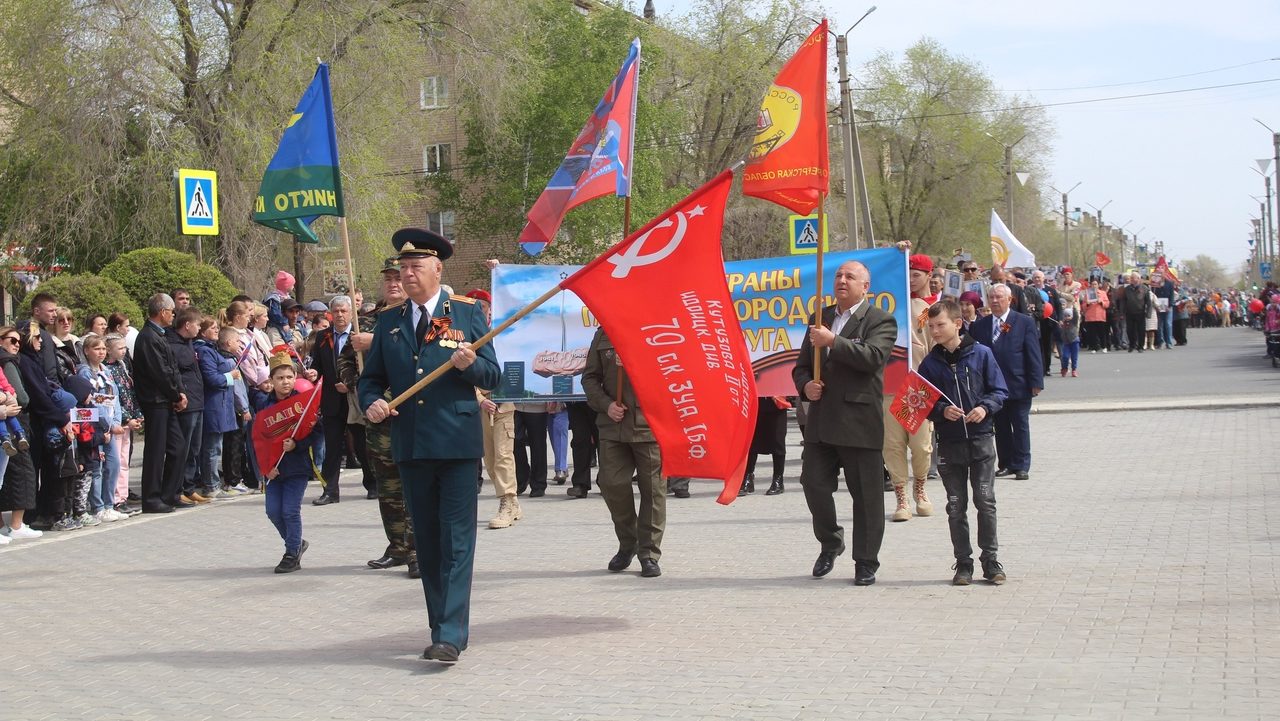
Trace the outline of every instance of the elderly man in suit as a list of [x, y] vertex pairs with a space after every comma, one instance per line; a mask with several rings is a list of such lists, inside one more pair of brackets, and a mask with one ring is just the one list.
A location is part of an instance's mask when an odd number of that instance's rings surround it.
[[[852, 542], [856, 585], [863, 586], [874, 584], [885, 523], [883, 486], [883, 372], [891, 357], [898, 332], [895, 319], [866, 298], [871, 276], [865, 266], [853, 260], [838, 266], [832, 288], [837, 303], [822, 309], [821, 324], [814, 322], [803, 342], [792, 378], [801, 396], [810, 402], [804, 433], [804, 454], [800, 481], [812, 517], [813, 531], [822, 548], [812, 572], [815, 577], [825, 576], [833, 569], [835, 558], [845, 551], [843, 531], [837, 520], [834, 498], [838, 472], [842, 467], [853, 502]], [[821, 349], [821, 377], [815, 377], [814, 348]]]
[[[339, 295], [330, 299], [329, 308], [333, 319], [332, 326], [317, 332], [310, 355], [310, 369], [316, 373], [323, 387], [321, 398], [321, 415], [323, 420], [325, 452], [321, 473], [325, 486], [323, 494], [312, 502], [319, 506], [340, 502], [340, 483], [341, 463], [347, 447], [348, 386], [343, 382], [338, 369], [338, 359], [350, 341], [355, 330], [352, 323], [354, 317], [353, 302], [349, 296]], [[369, 498], [376, 498], [376, 485], [366, 472], [367, 483], [366, 491]]]
[[[424, 652], [424, 658], [447, 664], [456, 663], [468, 644], [469, 614], [476, 535], [476, 473], [484, 451], [481, 410], [475, 389], [494, 389], [500, 381], [500, 371], [492, 344], [475, 348], [471, 345], [489, 331], [485, 315], [472, 298], [445, 292], [441, 285], [443, 262], [452, 255], [452, 244], [441, 235], [425, 229], [408, 228], [397, 231], [391, 239], [400, 257], [401, 282], [408, 301], [385, 309], [378, 316], [368, 357], [358, 385], [359, 402], [370, 422], [379, 423], [391, 418], [391, 448], [401, 476], [406, 504], [410, 512], [430, 625], [431, 644]], [[389, 390], [394, 397], [405, 392], [417, 381], [441, 366], [449, 367], [443, 375], [393, 410], [383, 395]]]
[[1011, 309], [1011, 289], [1003, 284], [995, 284], [988, 290], [988, 301], [992, 314], [974, 322], [970, 332], [975, 341], [991, 348], [1008, 386], [1009, 396], [1001, 409], [994, 416], [998, 463], [997, 477], [1014, 475], [1019, 481], [1028, 479], [1031, 460], [1029, 417], [1032, 401], [1044, 388], [1044, 366], [1034, 320]]

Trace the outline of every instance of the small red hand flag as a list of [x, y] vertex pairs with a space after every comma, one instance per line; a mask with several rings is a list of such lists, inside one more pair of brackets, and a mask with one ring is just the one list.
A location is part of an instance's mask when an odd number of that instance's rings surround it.
[[910, 370], [904, 377], [903, 382], [897, 390], [894, 401], [890, 405], [890, 413], [909, 433], [914, 434], [918, 431], [942, 395], [940, 391], [914, 370]]

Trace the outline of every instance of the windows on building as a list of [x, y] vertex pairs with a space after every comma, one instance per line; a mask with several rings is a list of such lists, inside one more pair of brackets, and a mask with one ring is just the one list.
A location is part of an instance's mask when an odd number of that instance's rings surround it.
[[441, 172], [447, 172], [451, 166], [451, 144], [443, 143], [424, 146], [422, 170], [426, 174], [433, 174]]
[[449, 103], [447, 78], [441, 76], [430, 76], [423, 79], [420, 84], [420, 109], [426, 109], [447, 107]]
[[455, 240], [455, 215], [454, 211], [427, 212], [427, 223], [428, 229], [439, 234], [447, 239], [451, 242]]

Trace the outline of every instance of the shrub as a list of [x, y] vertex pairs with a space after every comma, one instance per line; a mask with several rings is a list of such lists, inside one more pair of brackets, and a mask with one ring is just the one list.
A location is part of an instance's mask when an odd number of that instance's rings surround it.
[[148, 297], [159, 292], [167, 293], [178, 287], [187, 289], [191, 294], [193, 304], [201, 310], [211, 314], [229, 304], [238, 291], [223, 273], [212, 265], [199, 263], [193, 255], [166, 248], [152, 247], [132, 251], [121, 255], [101, 270], [101, 275], [117, 281], [139, 306], [145, 307]]
[[[135, 327], [140, 327], [145, 318], [141, 308], [118, 282], [107, 278], [87, 273], [74, 275], [63, 273], [41, 282], [35, 291], [51, 293], [61, 306], [65, 306], [72, 311], [75, 322], [72, 332], [78, 335], [83, 329], [83, 324], [91, 315], [100, 314], [108, 317], [115, 312], [121, 312], [127, 315]], [[30, 318], [29, 303], [24, 305], [21, 317]]]

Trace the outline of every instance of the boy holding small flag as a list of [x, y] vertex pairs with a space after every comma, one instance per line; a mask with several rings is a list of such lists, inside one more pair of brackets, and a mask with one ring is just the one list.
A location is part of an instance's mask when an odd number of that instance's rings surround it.
[[945, 299], [928, 308], [927, 328], [936, 345], [919, 366], [918, 373], [940, 391], [941, 396], [929, 414], [938, 435], [939, 471], [948, 497], [947, 512], [955, 560], [953, 585], [970, 585], [974, 570], [967, 518], [969, 485], [973, 487], [973, 500], [978, 513], [977, 536], [984, 578], [997, 586], [1005, 581], [1005, 573], [997, 558], [996, 509], [994, 487], [996, 455], [992, 417], [1008, 397], [1007, 385], [991, 350], [973, 340], [970, 335], [960, 336], [961, 310], [955, 300]]

